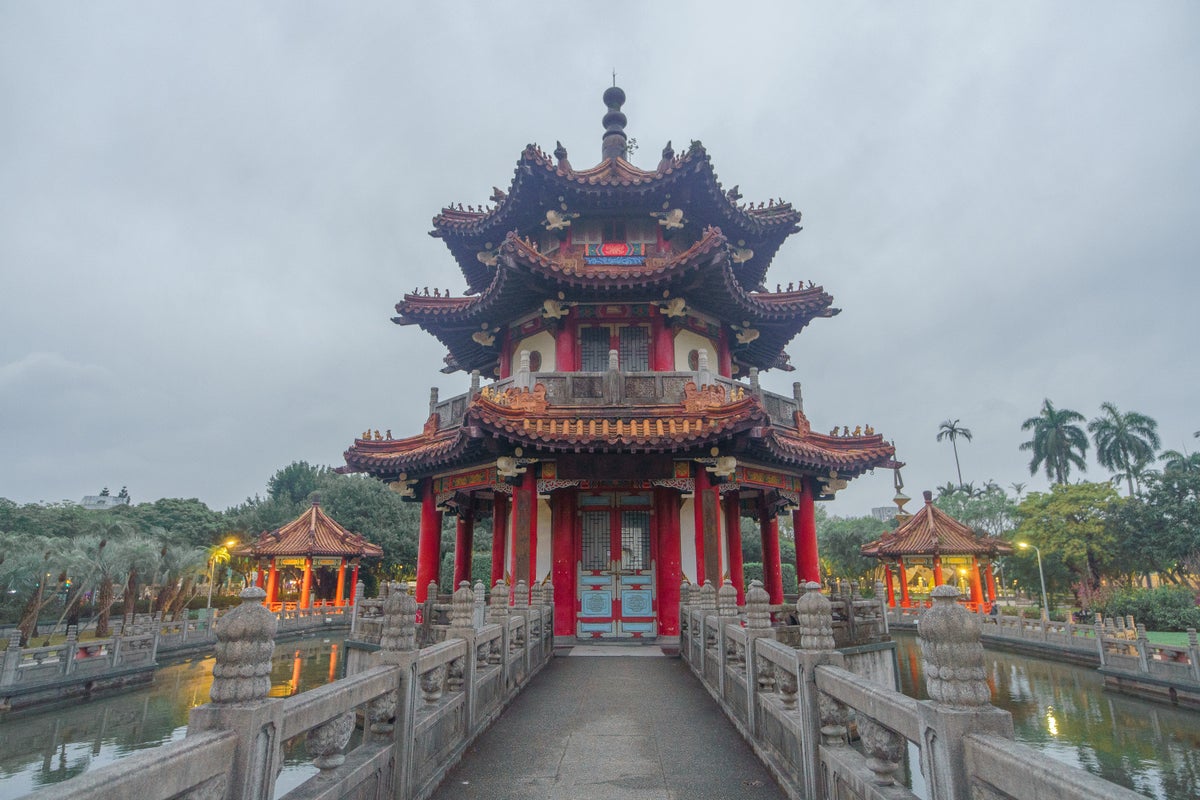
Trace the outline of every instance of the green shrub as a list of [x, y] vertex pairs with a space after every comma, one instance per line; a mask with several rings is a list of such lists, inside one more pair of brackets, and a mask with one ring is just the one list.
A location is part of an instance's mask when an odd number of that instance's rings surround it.
[[1097, 609], [1106, 617], [1133, 615], [1136, 623], [1144, 625], [1148, 630], [1163, 631], [1183, 631], [1189, 628], [1200, 628], [1200, 609], [1196, 604], [1196, 597], [1189, 589], [1182, 587], [1160, 587], [1153, 589], [1124, 589], [1113, 592]]

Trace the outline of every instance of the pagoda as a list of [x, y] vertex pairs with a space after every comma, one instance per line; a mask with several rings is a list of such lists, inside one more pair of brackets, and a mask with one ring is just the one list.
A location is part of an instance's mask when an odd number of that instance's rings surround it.
[[753, 518], [761, 534], [765, 585], [772, 603], [783, 602], [778, 516], [792, 513], [800, 580], [820, 580], [813, 502], [830, 499], [847, 481], [877, 466], [894, 466], [894, 448], [867, 425], [813, 432], [797, 384], [790, 398], [762, 390], [758, 374], [767, 369], [793, 370], [784, 348], [812, 320], [836, 315], [832, 297], [812, 281], [766, 284], [768, 268], [787, 236], [799, 231], [800, 212], [782, 200], [753, 203], [719, 183], [707, 153], [698, 141], [676, 155], [669, 142], [652, 172], [629, 162], [622, 89], [607, 88], [601, 163], [589, 169], [575, 170], [560, 143], [551, 156], [532, 144], [523, 151], [508, 189], [493, 188], [489, 205], [445, 207], [434, 219], [431, 235], [444, 241], [466, 281], [462, 297], [440, 288], [416, 288], [396, 305], [395, 324], [419, 326], [447, 348], [444, 372], [470, 372], [470, 391], [444, 401], [432, 389], [428, 419], [419, 435], [396, 439], [367, 431], [345, 452], [346, 471], [369, 473], [421, 506], [417, 584], [418, 602], [438, 575], [442, 514], [457, 515], [454, 585], [469, 578], [475, 526], [490, 519], [492, 582], [552, 582], [557, 638], [676, 638], [680, 585], [731, 582], [744, 597], [741, 519]]

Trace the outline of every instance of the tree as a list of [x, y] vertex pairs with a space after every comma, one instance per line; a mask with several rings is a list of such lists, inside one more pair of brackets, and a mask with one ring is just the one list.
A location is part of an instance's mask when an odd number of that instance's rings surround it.
[[938, 508], [972, 528], [979, 535], [997, 537], [1007, 535], [1015, 525], [1017, 504], [996, 484], [989, 482], [985, 488], [974, 492], [962, 491], [939, 495], [935, 503]]
[[[1070, 588], [1080, 601], [1085, 601], [1090, 593], [1099, 588], [1102, 578], [1119, 572], [1116, 528], [1109, 521], [1109, 516], [1120, 501], [1111, 483], [1054, 484], [1048, 493], [1031, 493], [1017, 508], [1018, 525], [1013, 534], [1013, 541], [1030, 543], [1040, 548], [1048, 586], [1054, 586], [1060, 591]], [[1070, 586], [1062, 586], [1063, 569], [1070, 577]], [[1032, 557], [1021, 560], [1031, 563]]]
[[972, 440], [973, 436], [971, 430], [959, 425], [960, 419], [942, 421], [935, 440], [940, 442], [948, 438], [952, 445], [955, 459], [959, 484], [961, 487], [963, 483], [957, 450], [957, 439], [961, 438], [968, 442]]
[[1200, 469], [1190, 470], [1169, 470], [1147, 476], [1142, 495], [1121, 505], [1114, 519], [1121, 546], [1121, 561], [1128, 569], [1143, 572], [1157, 572], [1164, 580], [1200, 591]]
[[283, 500], [292, 504], [301, 504], [307, 502], [312, 493], [319, 489], [323, 478], [332, 471], [327, 467], [310, 465], [305, 461], [297, 461], [277, 471], [268, 481], [267, 489], [269, 499]]
[[1189, 454], [1174, 450], [1166, 450], [1159, 455], [1159, 460], [1164, 462], [1163, 474], [1172, 473], [1200, 473], [1200, 452]]
[[829, 576], [849, 579], [866, 580], [879, 566], [877, 559], [861, 556], [861, 546], [879, 538], [887, 529], [887, 525], [872, 517], [853, 517], [845, 518], [833, 516], [818, 522], [817, 536], [823, 571]]
[[1046, 477], [1056, 484], [1066, 484], [1073, 466], [1082, 472], [1086, 471], [1085, 455], [1089, 444], [1086, 434], [1076, 423], [1083, 422], [1085, 418], [1076, 411], [1065, 409], [1056, 409], [1047, 397], [1038, 416], [1027, 419], [1021, 426], [1021, 430], [1033, 432], [1032, 439], [1019, 445], [1022, 451], [1030, 451], [1034, 454], [1030, 464], [1030, 474], [1036, 474], [1039, 467], [1044, 467]]
[[1009, 484], [1009, 485], [1013, 490], [1016, 497], [1016, 501], [1019, 503], [1026, 487], [1028, 483], [1022, 482], [1014, 482]]
[[1135, 480], [1141, 477], [1146, 465], [1153, 460], [1155, 451], [1160, 447], [1160, 439], [1157, 433], [1157, 422], [1148, 416], [1135, 412], [1122, 413], [1113, 403], [1106, 402], [1101, 404], [1101, 416], [1090, 421], [1087, 426], [1096, 448], [1096, 457], [1100, 465], [1126, 479], [1131, 498], [1135, 493]]

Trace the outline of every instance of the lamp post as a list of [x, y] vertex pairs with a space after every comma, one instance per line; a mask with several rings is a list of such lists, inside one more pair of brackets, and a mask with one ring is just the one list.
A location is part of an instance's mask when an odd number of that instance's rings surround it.
[[1037, 557], [1043, 604], [1043, 620], [1049, 621], [1049, 616], [1048, 603], [1041, 557], [1040, 550], [1037, 546], [1024, 542], [1019, 542], [1018, 546], [1023, 549], [1033, 548]]
[[207, 596], [206, 609], [211, 609], [211, 605], [213, 589], [215, 568], [216, 563], [220, 560], [228, 560], [230, 556], [229, 549], [238, 543], [236, 539], [230, 539], [221, 546], [215, 549], [211, 554], [209, 560], [209, 566], [208, 591]]

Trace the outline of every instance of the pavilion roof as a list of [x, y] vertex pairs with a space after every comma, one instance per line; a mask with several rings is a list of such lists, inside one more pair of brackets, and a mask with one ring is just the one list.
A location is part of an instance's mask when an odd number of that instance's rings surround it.
[[551, 405], [545, 401], [544, 388], [536, 385], [534, 391], [512, 389], [493, 396], [485, 390], [470, 401], [460, 426], [438, 429], [432, 416], [421, 435], [395, 440], [357, 439], [345, 454], [347, 472], [365, 472], [386, 481], [430, 475], [454, 467], [495, 461], [497, 442], [524, 449], [529, 455], [561, 453], [676, 453], [682, 455], [706, 455], [712, 445], [727, 449], [732, 444], [761, 461], [823, 474], [835, 472], [844, 479], [893, 462], [894, 448], [879, 435], [840, 437], [812, 433], [802, 415], [798, 415], [796, 428], [772, 423], [760, 400], [750, 393], [728, 398], [720, 386], [698, 388], [688, 383], [683, 402], [675, 404], [612, 406]]
[[586, 265], [581, 255], [541, 254], [533, 244], [510, 233], [497, 250], [495, 274], [478, 296], [457, 297], [408, 294], [397, 306], [396, 324], [416, 324], [437, 337], [451, 351], [447, 361], [455, 368], [488, 372], [498, 363], [497, 335], [506, 321], [532, 312], [569, 287], [572, 300], [614, 302], [659, 297], [682, 297], [688, 307], [733, 323], [734, 356], [741, 364], [762, 370], [785, 365], [784, 347], [814, 318], [836, 315], [832, 297], [820, 286], [773, 292], [748, 289], [739, 278], [728, 241], [720, 229], [711, 226], [687, 249], [667, 257], [649, 258], [637, 265]]
[[301, 556], [318, 556], [354, 558], [365, 557], [381, 557], [383, 552], [381, 547], [346, 529], [326, 514], [315, 500], [309, 509], [291, 522], [271, 532], [264, 532], [253, 542], [236, 549], [235, 555], [254, 557]]
[[883, 536], [879, 539], [862, 546], [861, 555], [883, 558], [911, 555], [1007, 555], [1013, 552], [1011, 545], [997, 538], [979, 536], [968, 526], [933, 505], [932, 492], [924, 491], [925, 506], [894, 531]]

